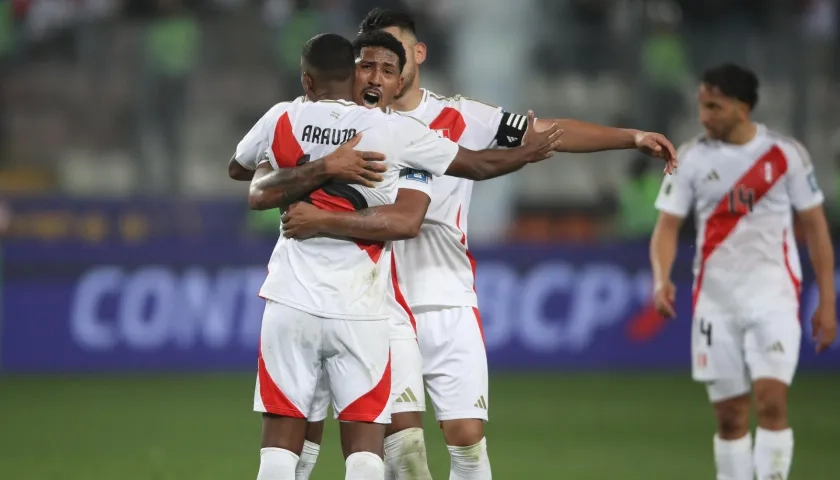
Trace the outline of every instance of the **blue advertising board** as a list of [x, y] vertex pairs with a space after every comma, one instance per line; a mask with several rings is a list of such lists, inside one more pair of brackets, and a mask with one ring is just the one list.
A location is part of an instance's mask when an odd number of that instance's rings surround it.
[[[0, 340], [0, 368], [7, 371], [209, 370], [250, 370], [254, 369], [263, 302], [256, 294], [266, 274], [265, 263], [274, 244], [269, 240], [205, 237], [201, 239], [153, 240], [132, 245], [119, 242], [94, 245], [72, 241], [40, 242], [8, 241], [4, 247], [2, 325]], [[475, 250], [478, 261], [477, 287], [491, 369], [689, 369], [691, 248], [683, 248], [675, 270], [678, 319], [664, 322], [650, 306], [651, 277], [645, 244], [611, 244], [582, 246], [501, 246]], [[802, 368], [840, 370], [840, 349], [815, 356], [808, 321], [818, 301], [815, 286], [806, 276], [802, 306], [803, 329]]]

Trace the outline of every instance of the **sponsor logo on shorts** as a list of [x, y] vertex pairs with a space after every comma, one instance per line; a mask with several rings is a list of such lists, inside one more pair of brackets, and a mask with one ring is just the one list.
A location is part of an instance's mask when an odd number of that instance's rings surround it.
[[478, 400], [474, 405], [474, 407], [479, 408], [485, 410], [487, 410], [487, 405], [483, 395], [481, 395]]

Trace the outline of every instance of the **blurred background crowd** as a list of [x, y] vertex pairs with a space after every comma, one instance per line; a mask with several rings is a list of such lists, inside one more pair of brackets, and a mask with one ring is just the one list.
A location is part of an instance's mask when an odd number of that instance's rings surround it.
[[[694, 98], [700, 71], [721, 61], [734, 61], [755, 69], [762, 82], [757, 120], [797, 137], [809, 148], [831, 207], [840, 197], [840, 146], [838, 28], [839, 0], [517, 0], [323, 0], [1, 0], [0, 5], [0, 191], [6, 196], [56, 195], [103, 198], [177, 198], [179, 205], [206, 199], [240, 201], [245, 210], [244, 187], [226, 178], [225, 165], [239, 139], [271, 104], [299, 96], [299, 47], [313, 35], [327, 30], [352, 36], [360, 19], [374, 6], [400, 7], [416, 12], [420, 39], [429, 45], [429, 57], [421, 72], [422, 84], [442, 94], [460, 93], [521, 112], [531, 108], [541, 117], [569, 117], [601, 123], [661, 131], [678, 145], [700, 132]], [[645, 237], [656, 219], [652, 206], [661, 178], [661, 166], [629, 151], [586, 155], [560, 155], [513, 175], [477, 186], [471, 213], [471, 241], [524, 240], [585, 240], [603, 236]], [[276, 236], [276, 211], [269, 217], [254, 218], [249, 227]], [[32, 233], [12, 222], [12, 235]]]

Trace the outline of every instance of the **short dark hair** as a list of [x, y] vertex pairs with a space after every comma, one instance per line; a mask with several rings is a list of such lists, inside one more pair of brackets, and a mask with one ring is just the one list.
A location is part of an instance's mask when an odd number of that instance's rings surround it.
[[370, 11], [360, 24], [360, 33], [364, 33], [376, 30], [379, 30], [391, 27], [396, 27], [402, 30], [408, 31], [416, 36], [416, 28], [415, 21], [412, 15], [407, 12], [376, 7]]
[[727, 63], [710, 69], [705, 71], [702, 76], [702, 82], [707, 85], [718, 88], [725, 96], [737, 99], [749, 105], [751, 111], [757, 104], [759, 99], [758, 94], [759, 81], [755, 73], [750, 70], [734, 64]]
[[304, 44], [302, 51], [302, 57], [305, 63], [315, 71], [309, 73], [321, 81], [344, 81], [354, 76], [355, 60], [353, 45], [349, 40], [338, 34], [327, 33], [315, 36]]
[[391, 51], [396, 54], [399, 60], [399, 67], [401, 73], [406, 63], [406, 53], [402, 43], [389, 33], [382, 30], [374, 30], [367, 32], [361, 33], [353, 43], [354, 52], [356, 57], [360, 56], [362, 48], [375, 47], [380, 47]]

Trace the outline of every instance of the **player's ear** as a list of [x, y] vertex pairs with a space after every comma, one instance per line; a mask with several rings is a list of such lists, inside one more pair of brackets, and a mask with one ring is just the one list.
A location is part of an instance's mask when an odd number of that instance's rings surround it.
[[313, 80], [311, 76], [305, 72], [301, 72], [301, 82], [303, 90], [305, 95], [309, 94], [313, 88]]
[[427, 54], [427, 49], [426, 45], [422, 42], [418, 42], [414, 45], [415, 61], [417, 65], [421, 64], [425, 61]]
[[400, 76], [398, 80], [398, 84], [397, 95], [398, 95], [403, 92], [402, 91], [404, 86], [404, 77], [402, 76]]

